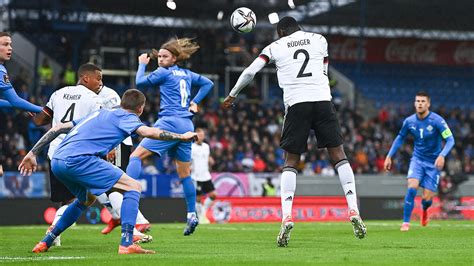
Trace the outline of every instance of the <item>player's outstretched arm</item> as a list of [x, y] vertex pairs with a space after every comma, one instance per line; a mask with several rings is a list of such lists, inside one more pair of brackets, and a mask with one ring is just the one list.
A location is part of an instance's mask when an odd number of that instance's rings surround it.
[[260, 57], [258, 57], [245, 69], [239, 77], [236, 83], [231, 91], [224, 101], [223, 103], [223, 107], [225, 108], [229, 108], [231, 107], [233, 102], [243, 88], [247, 86], [253, 79], [256, 73], [257, 73], [264, 67], [267, 62], [268, 61], [266, 61]]
[[69, 123], [59, 124], [52, 128], [42, 136], [38, 142], [34, 146], [23, 159], [18, 168], [18, 169], [22, 175], [26, 175], [28, 176], [35, 172], [37, 167], [36, 157], [38, 153], [59, 135], [65, 133], [69, 132], [71, 128], [75, 125], [71, 122], [67, 122]]
[[157, 128], [145, 126], [140, 126], [136, 131], [137, 134], [144, 137], [160, 140], [173, 140], [188, 141], [192, 141], [197, 140], [197, 134], [194, 132], [187, 132], [184, 134], [179, 134], [171, 132]]
[[3, 94], [6, 99], [12, 106], [13, 107], [25, 110], [31, 112], [38, 113], [42, 111], [42, 107], [33, 104], [25, 100], [18, 96], [12, 86], [11, 88], [4, 91]]

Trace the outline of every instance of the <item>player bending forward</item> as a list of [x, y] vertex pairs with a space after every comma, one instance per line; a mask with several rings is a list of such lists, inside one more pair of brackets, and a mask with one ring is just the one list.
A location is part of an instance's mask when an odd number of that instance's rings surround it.
[[297, 167], [299, 163], [301, 154], [307, 150], [307, 142], [310, 130], [314, 130], [319, 148], [326, 148], [329, 154], [330, 159], [338, 173], [339, 177], [349, 208], [349, 218], [353, 226], [354, 233], [357, 238], [364, 238], [366, 234], [366, 228], [359, 214], [354, 177], [353, 172], [343, 148], [343, 140], [339, 123], [332, 103], [328, 77], [327, 78], [328, 62], [327, 40], [321, 35], [302, 31], [295, 19], [291, 17], [283, 17], [277, 25], [277, 33], [280, 38], [263, 49], [259, 57], [254, 60], [250, 66], [243, 71], [236, 84], [223, 104], [225, 108], [229, 108], [239, 93], [267, 63], [275, 63], [277, 70], [279, 85], [284, 91], [285, 117], [280, 145], [285, 151], [285, 163], [281, 177], [282, 226], [277, 239], [277, 245], [281, 247], [287, 247], [294, 224], [292, 217], [292, 207], [296, 186]]
[[22, 161], [19, 167], [21, 174], [28, 175], [35, 171], [37, 166], [36, 157], [39, 152], [61, 133], [68, 133], [56, 150], [51, 161], [52, 170], [55, 175], [77, 198], [66, 210], [52, 230], [31, 250], [36, 253], [44, 252], [48, 250], [55, 238], [75, 222], [86, 208], [92, 204], [97, 196], [113, 188], [124, 191], [124, 195], [121, 213], [122, 236], [118, 254], [144, 253], [148, 254], [156, 252], [150, 250], [146, 250], [133, 243], [133, 229], [135, 225], [141, 190], [141, 184], [126, 174], [119, 168], [102, 159], [106, 155], [126, 138], [135, 134], [154, 139], [190, 141], [196, 139], [196, 133], [190, 132], [183, 134], [173, 133], [156, 128], [144, 126], [138, 117], [142, 114], [145, 104], [145, 96], [138, 90], [132, 89], [126, 91], [123, 96], [120, 109], [110, 110], [101, 109], [81, 119], [57, 125], [48, 131], [35, 145]]

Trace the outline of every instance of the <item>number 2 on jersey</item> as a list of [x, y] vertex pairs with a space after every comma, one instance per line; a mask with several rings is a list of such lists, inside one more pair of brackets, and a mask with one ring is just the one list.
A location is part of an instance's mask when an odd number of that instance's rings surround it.
[[186, 81], [182, 79], [181, 81], [180, 79], [180, 87], [181, 101], [181, 105], [182, 107], [186, 107], [187, 105], [188, 94], [187, 92], [186, 85]]
[[304, 61], [299, 72], [298, 73], [297, 78], [308, 77], [312, 76], [312, 74], [311, 72], [307, 73], [304, 73], [304, 72], [309, 60], [309, 53], [304, 49], [297, 49], [294, 54], [293, 59], [297, 59], [299, 54], [302, 53], [305, 57]]
[[72, 103], [70, 107], [67, 110], [65, 114], [61, 120], [61, 123], [64, 123], [69, 122], [74, 120], [74, 114], [75, 104], [77, 103]]

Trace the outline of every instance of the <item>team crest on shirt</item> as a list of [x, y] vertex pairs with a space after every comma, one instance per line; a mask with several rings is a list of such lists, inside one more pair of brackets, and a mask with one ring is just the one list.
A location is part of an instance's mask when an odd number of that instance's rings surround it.
[[427, 128], [427, 130], [431, 132], [433, 129], [433, 128], [430, 124]]
[[9, 78], [7, 74], [6, 75], [5, 73], [3, 77], [4, 83], [10, 83], [10, 82]]

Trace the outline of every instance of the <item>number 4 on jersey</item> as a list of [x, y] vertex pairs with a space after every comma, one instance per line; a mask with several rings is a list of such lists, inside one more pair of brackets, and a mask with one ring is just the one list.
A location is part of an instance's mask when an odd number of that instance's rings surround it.
[[75, 104], [77, 103], [72, 103], [70, 107], [67, 110], [65, 114], [61, 120], [61, 123], [66, 123], [74, 120], [74, 114]]

